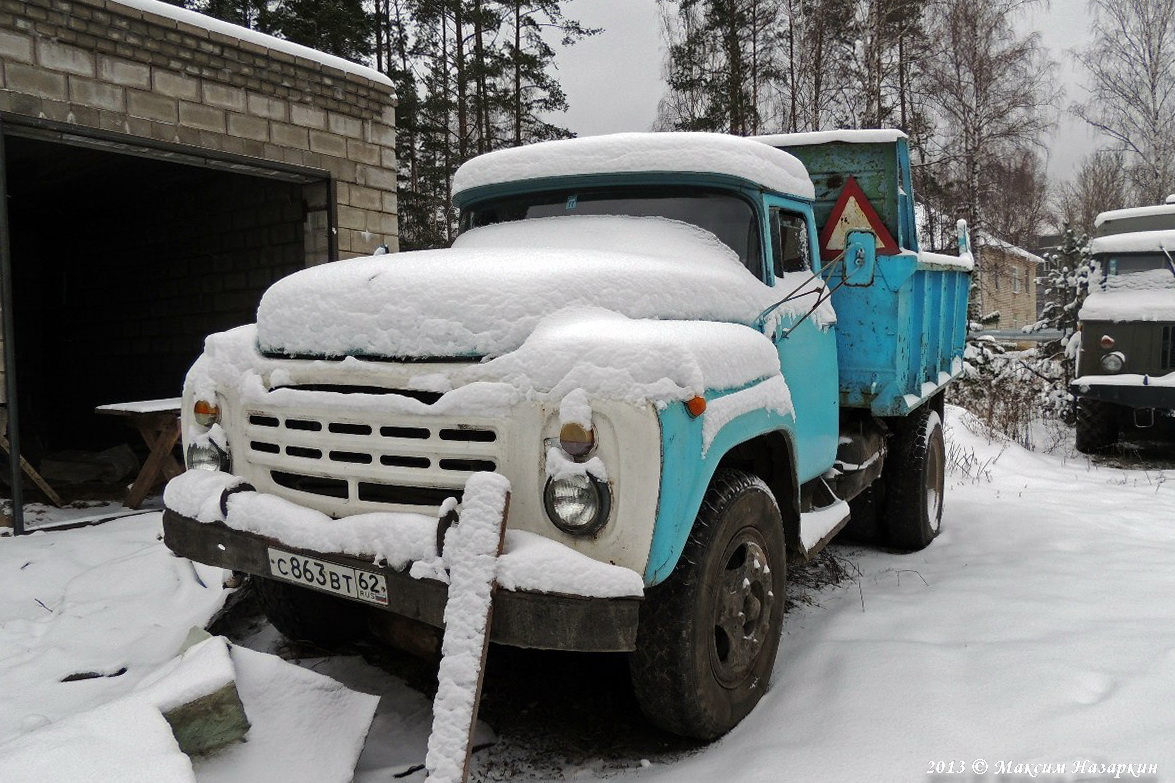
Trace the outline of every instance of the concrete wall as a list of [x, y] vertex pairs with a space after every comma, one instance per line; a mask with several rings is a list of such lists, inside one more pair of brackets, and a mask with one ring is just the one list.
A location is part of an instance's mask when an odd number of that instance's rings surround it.
[[340, 258], [368, 254], [382, 242], [397, 248], [394, 129], [394, 101], [387, 86], [319, 62], [105, 0], [0, 0], [0, 111], [63, 122], [111, 132], [328, 171], [336, 184], [337, 241]]

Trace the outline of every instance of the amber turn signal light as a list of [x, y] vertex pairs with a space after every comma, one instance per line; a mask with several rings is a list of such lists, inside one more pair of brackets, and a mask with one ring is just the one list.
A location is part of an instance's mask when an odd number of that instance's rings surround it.
[[210, 427], [219, 421], [220, 415], [220, 411], [219, 406], [206, 400], [199, 400], [194, 403], [193, 409], [193, 413], [196, 423], [203, 427]]
[[594, 431], [577, 423], [567, 423], [562, 425], [559, 437], [560, 446], [566, 454], [575, 459], [580, 459], [587, 456], [595, 446]]
[[685, 402], [688, 412], [695, 418], [700, 416], [705, 412], [707, 405], [705, 398], [701, 396], [696, 396]]

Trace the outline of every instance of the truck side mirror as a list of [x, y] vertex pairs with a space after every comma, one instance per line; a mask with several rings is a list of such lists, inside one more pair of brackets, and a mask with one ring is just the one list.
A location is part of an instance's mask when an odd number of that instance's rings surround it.
[[876, 263], [876, 249], [877, 243], [876, 236], [870, 231], [855, 230], [847, 232], [844, 259], [844, 279], [846, 285], [862, 287], [871, 285], [873, 281]]

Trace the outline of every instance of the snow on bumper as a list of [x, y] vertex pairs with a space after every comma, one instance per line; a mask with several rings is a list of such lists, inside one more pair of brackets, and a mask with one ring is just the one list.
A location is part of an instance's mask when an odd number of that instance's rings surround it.
[[[165, 491], [164, 536], [170, 550], [199, 562], [270, 577], [268, 549], [274, 545], [340, 565], [381, 573], [388, 579], [388, 611], [441, 627], [446, 593], [443, 559], [436, 558], [437, 518], [409, 513], [371, 513], [336, 519], [273, 495], [254, 491], [241, 479], [230, 474], [199, 470], [185, 473], [170, 482]], [[642, 577], [629, 569], [595, 561], [557, 542], [523, 531], [508, 530], [496, 577], [498, 586], [492, 639], [501, 643], [556, 649], [595, 651], [633, 649], [637, 614], [644, 587]], [[412, 569], [413, 563], [430, 567]]]
[[1071, 389], [1076, 397], [1118, 404], [1133, 408], [1148, 408], [1175, 409], [1175, 371], [1162, 376], [1153, 376], [1137, 374], [1101, 375], [1089, 375], [1078, 377], [1071, 382]]

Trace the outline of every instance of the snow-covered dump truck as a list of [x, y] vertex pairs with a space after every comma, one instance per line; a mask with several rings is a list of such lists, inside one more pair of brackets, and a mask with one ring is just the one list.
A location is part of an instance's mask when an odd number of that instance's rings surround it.
[[1076, 376], [1071, 387], [1077, 402], [1076, 448], [1084, 453], [1096, 453], [1116, 444], [1121, 436], [1170, 440], [1175, 438], [1175, 233], [1175, 202], [1161, 205], [1117, 210], [1100, 214], [1095, 221], [1095, 237], [1090, 244], [1092, 263], [1088, 295], [1079, 311], [1080, 331]]
[[751, 710], [768, 686], [781, 634], [787, 557], [809, 558], [850, 521], [900, 550], [924, 548], [938, 533], [944, 488], [943, 388], [961, 372], [970, 258], [918, 252], [906, 138], [893, 130], [747, 139], [713, 134], [626, 134], [545, 143], [487, 154], [462, 166], [454, 182], [461, 229], [453, 248], [347, 260], [301, 271], [271, 286], [259, 305], [256, 324], [211, 336], [185, 382], [182, 427], [189, 469], [166, 489], [165, 541], [179, 555], [252, 574], [272, 623], [289, 637], [327, 641], [409, 619], [439, 628], [447, 595], [441, 535], [474, 472], [502, 473], [511, 486], [506, 538], [497, 571], [491, 639], [532, 648], [629, 652], [635, 691], [650, 720], [674, 732], [709, 739], [725, 733]]

